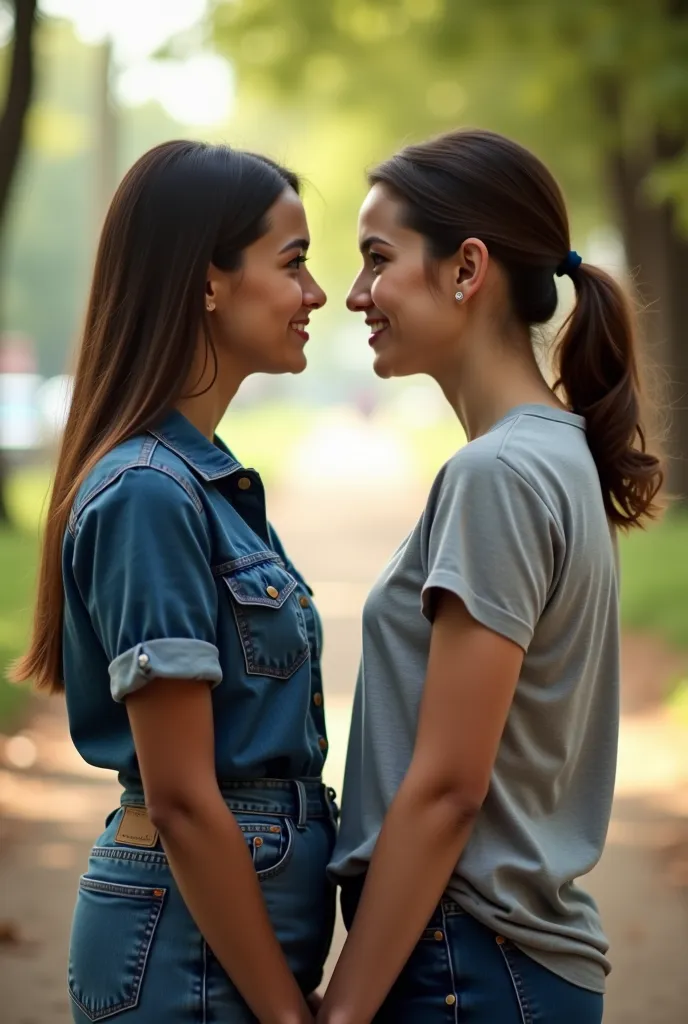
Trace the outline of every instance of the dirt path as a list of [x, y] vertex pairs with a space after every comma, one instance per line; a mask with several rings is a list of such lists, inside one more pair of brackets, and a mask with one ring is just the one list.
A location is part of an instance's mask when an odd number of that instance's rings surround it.
[[[653, 704], [657, 693], [657, 659], [665, 656], [643, 642], [629, 645], [625, 671], [625, 708], [615, 812], [605, 856], [589, 882], [601, 906], [610, 938], [615, 969], [610, 980], [606, 1024], [684, 1024], [688, 1017], [688, 754], [685, 734]], [[65, 990], [66, 951], [76, 883], [106, 813], [118, 802], [118, 787], [109, 775], [82, 764], [70, 745], [60, 702], [41, 704], [27, 734], [37, 753], [35, 764], [25, 770], [0, 764], [0, 1000], [2, 1024], [62, 1024], [71, 1020]], [[371, 487], [318, 497], [294, 490], [271, 506], [272, 518], [294, 557], [313, 586], [326, 621], [325, 673], [331, 746], [328, 781], [339, 790], [359, 646], [359, 612], [368, 584], [419, 513], [423, 496]], [[20, 758], [31, 747], [14, 743], [13, 753]], [[343, 938], [339, 931], [334, 951]]]

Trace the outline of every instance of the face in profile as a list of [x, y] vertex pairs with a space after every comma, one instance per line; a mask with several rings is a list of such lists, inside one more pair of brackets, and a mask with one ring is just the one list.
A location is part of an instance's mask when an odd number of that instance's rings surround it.
[[306, 366], [305, 347], [309, 339], [308, 326], [311, 313], [325, 304], [326, 296], [306, 267], [306, 259], [310, 238], [303, 204], [296, 193], [288, 186], [266, 214], [267, 232], [243, 251], [240, 269], [222, 272], [211, 266], [208, 277], [207, 299], [216, 306], [208, 318], [215, 342], [244, 376], [253, 373], [300, 373]]
[[374, 370], [381, 377], [405, 376], [423, 372], [437, 377], [451, 352], [455, 351], [458, 326], [454, 261], [449, 260], [429, 262], [426, 242], [422, 235], [404, 225], [404, 206], [381, 184], [374, 184], [364, 202], [359, 215], [359, 246], [363, 259], [363, 266], [347, 296], [347, 306], [352, 311], [362, 313], [370, 330], [369, 342], [375, 354]]

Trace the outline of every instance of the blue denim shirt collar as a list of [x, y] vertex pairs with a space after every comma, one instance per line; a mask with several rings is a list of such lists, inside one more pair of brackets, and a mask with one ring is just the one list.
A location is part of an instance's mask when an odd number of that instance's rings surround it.
[[172, 410], [155, 429], [148, 432], [184, 460], [201, 478], [207, 481], [215, 480], [231, 475], [242, 467], [219, 437], [215, 436], [213, 442], [209, 441], [189, 420], [176, 410]]

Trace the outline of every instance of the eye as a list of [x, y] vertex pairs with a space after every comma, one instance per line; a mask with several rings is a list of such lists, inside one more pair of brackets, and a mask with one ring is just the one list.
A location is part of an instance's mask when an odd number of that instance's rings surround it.
[[293, 259], [288, 262], [287, 268], [293, 270], [298, 270], [301, 266], [307, 262], [308, 258], [305, 254], [301, 253]]
[[372, 251], [369, 252], [369, 256], [374, 269], [378, 268], [388, 261], [385, 257], [380, 253]]

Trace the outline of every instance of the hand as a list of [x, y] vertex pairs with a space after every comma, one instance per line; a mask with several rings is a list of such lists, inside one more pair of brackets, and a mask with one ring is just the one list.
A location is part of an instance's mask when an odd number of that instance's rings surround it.
[[319, 992], [315, 991], [307, 997], [306, 1002], [312, 1012], [314, 1017], [317, 1016], [318, 1012], [322, 1006], [323, 998]]

